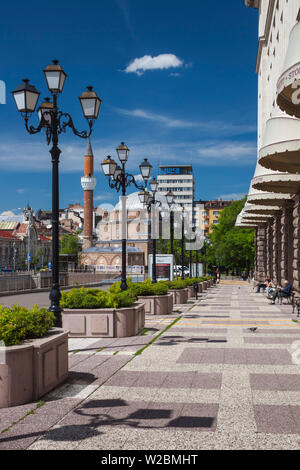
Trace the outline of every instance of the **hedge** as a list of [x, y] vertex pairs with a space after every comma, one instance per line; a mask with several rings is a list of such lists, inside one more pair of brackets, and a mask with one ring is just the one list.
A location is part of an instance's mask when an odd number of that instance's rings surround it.
[[62, 292], [61, 302], [60, 304], [62, 308], [77, 309], [82, 309], [80, 308], [89, 309], [114, 308], [123, 308], [132, 306], [138, 297], [130, 290], [123, 292], [119, 291], [114, 293], [98, 289], [91, 289], [82, 287], [80, 288], [75, 288], [67, 292]]
[[11, 307], [0, 306], [0, 341], [4, 342], [5, 346], [10, 346], [18, 344], [23, 340], [43, 337], [55, 324], [55, 315], [46, 308], [41, 308], [36, 305], [34, 305], [32, 309], [25, 308], [16, 304]]
[[[153, 284], [150, 278], [140, 283], [133, 283], [130, 278], [127, 281], [128, 290], [126, 291], [132, 292], [134, 296], [138, 297], [139, 296], [143, 296], [166, 295], [168, 292], [168, 286], [164, 283], [159, 283]], [[113, 294], [117, 294], [121, 292], [121, 283], [119, 282], [112, 285], [108, 292]]]

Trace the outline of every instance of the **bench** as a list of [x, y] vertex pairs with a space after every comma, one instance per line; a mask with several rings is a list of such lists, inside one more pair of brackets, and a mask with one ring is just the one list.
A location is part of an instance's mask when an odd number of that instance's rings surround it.
[[292, 302], [293, 310], [293, 314], [295, 310], [296, 308], [297, 310], [297, 317], [299, 317], [300, 315], [300, 296], [295, 296], [294, 294], [293, 299], [293, 304]]
[[294, 314], [296, 308], [297, 310], [297, 317], [299, 317], [300, 315], [300, 296], [291, 291], [290, 295], [286, 297], [283, 296], [281, 291], [279, 294], [278, 299], [278, 303], [282, 304], [283, 299], [285, 298], [287, 299], [287, 303], [292, 306]]

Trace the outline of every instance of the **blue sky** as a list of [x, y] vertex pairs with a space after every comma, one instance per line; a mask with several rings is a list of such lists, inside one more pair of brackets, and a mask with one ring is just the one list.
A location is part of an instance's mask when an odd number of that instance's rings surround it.
[[[51, 208], [51, 161], [44, 135], [29, 136], [25, 131], [23, 119], [18, 114], [10, 92], [25, 78], [29, 78], [41, 93], [41, 99], [48, 95], [42, 71], [53, 59], [58, 58], [68, 76], [59, 104], [65, 112], [70, 112], [78, 129], [86, 129], [86, 122], [82, 116], [78, 97], [87, 85], [93, 85], [103, 101], [101, 111], [92, 136], [97, 182], [95, 193], [95, 204], [116, 202], [117, 196], [109, 187], [101, 173], [100, 164], [106, 155], [116, 156], [114, 149], [124, 140], [131, 150], [128, 170], [137, 175], [139, 162], [146, 156], [153, 165], [153, 174], [157, 173], [159, 164], [193, 164], [196, 180], [196, 199], [234, 198], [247, 193], [256, 162], [257, 82], [255, 67], [257, 47], [257, 12], [244, 6], [243, 0], [185, 0], [96, 0], [83, 2], [78, 0], [53, 0], [51, 4], [39, 1], [20, 2], [2, 4], [0, 18], [1, 60], [0, 79], [6, 83], [7, 91], [6, 105], [0, 105], [1, 135], [0, 145], [1, 189], [0, 212], [10, 210], [16, 212], [29, 201], [33, 208]], [[61, 157], [60, 172], [60, 207], [84, 200], [79, 178], [83, 173], [83, 157], [87, 141], [74, 136], [70, 130], [60, 138]], [[32, 117], [32, 123], [37, 124], [36, 117]]]

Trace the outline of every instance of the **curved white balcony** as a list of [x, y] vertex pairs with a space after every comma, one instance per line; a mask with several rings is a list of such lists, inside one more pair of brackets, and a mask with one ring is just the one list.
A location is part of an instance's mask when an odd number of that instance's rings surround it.
[[300, 189], [300, 175], [296, 174], [283, 174], [277, 175], [271, 174], [253, 178], [252, 182], [253, 188], [258, 190], [277, 193], [290, 194], [295, 194], [299, 193]]
[[282, 173], [275, 171], [269, 170], [261, 166], [258, 161], [256, 168], [255, 173], [250, 185], [249, 193], [247, 198], [247, 202], [255, 205], [272, 206], [280, 207], [284, 205], [287, 200], [292, 199], [292, 192], [284, 193], [280, 192], [277, 188], [272, 187], [272, 189], [253, 187], [257, 183], [262, 184], [267, 176], [275, 176], [287, 175], [287, 173]]
[[288, 47], [284, 64], [283, 71], [277, 83], [277, 103], [280, 109], [290, 115], [300, 118], [300, 106], [299, 102], [300, 92], [300, 83], [296, 83], [300, 78], [300, 52], [299, 48], [300, 40], [300, 22], [297, 22], [290, 34]]
[[300, 173], [300, 120], [285, 116], [278, 116], [268, 120], [266, 124], [265, 132], [263, 137], [262, 146], [259, 152], [259, 164], [266, 168], [276, 171], [295, 173]]
[[252, 204], [247, 204], [245, 207], [245, 213], [249, 214], [264, 215], [271, 215], [271, 216], [275, 215], [277, 211], [280, 211], [281, 207], [279, 206], [258, 205]]

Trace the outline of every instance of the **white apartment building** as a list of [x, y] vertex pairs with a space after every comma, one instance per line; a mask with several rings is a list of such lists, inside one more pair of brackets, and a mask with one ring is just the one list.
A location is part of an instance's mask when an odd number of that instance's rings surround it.
[[185, 209], [189, 213], [193, 220], [193, 224], [195, 227], [195, 211], [193, 210], [194, 198], [194, 180], [193, 169], [191, 165], [175, 165], [169, 166], [165, 165], [160, 167], [160, 173], [157, 178], [158, 184], [158, 191], [164, 195], [171, 191], [174, 193], [174, 200], [175, 204], [183, 205]]

